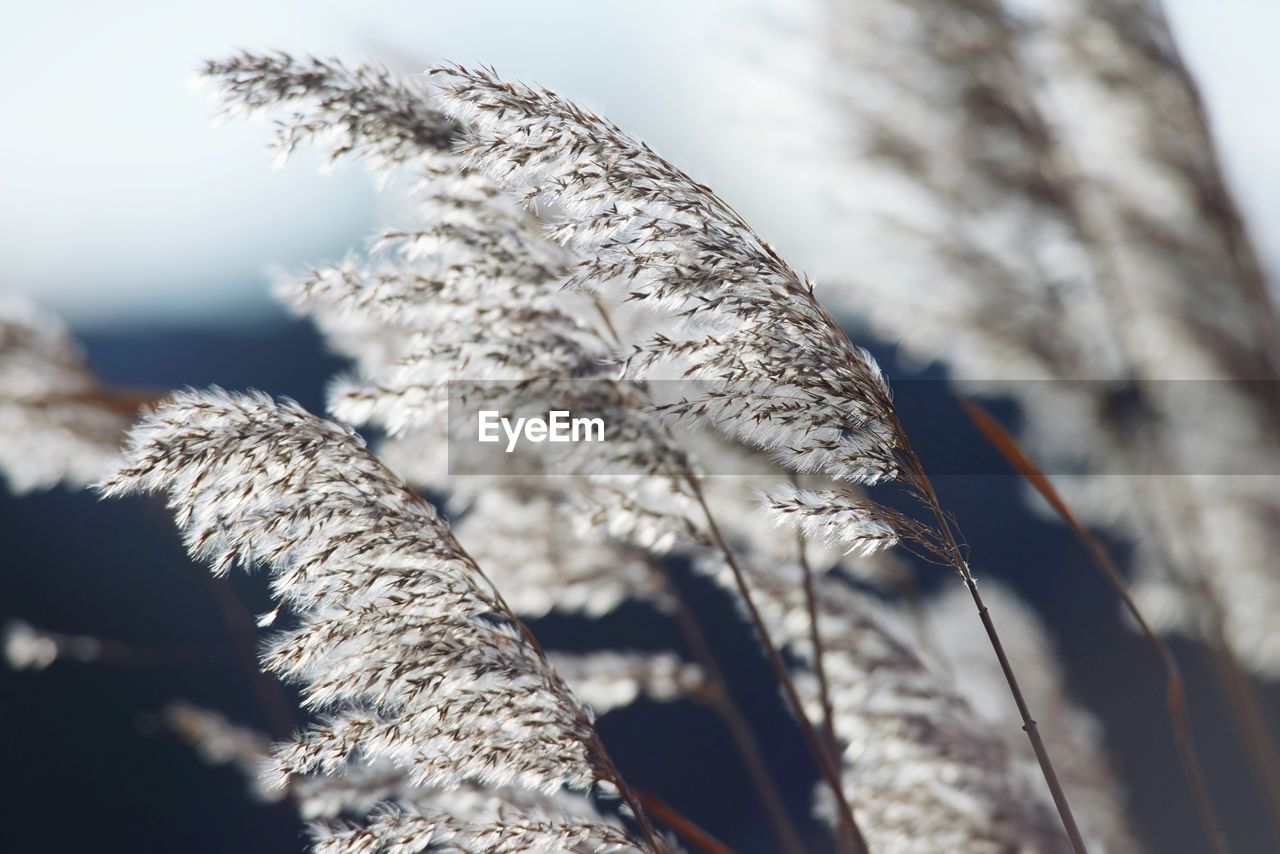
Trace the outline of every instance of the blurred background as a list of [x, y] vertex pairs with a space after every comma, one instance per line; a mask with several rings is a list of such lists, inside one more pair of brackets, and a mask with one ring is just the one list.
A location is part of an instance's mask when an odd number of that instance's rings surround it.
[[[576, 2], [409, 3], [230, 2], [214, 4], [139, 2], [21, 4], [0, 12], [0, 111], [6, 118], [0, 158], [1, 288], [24, 293], [69, 321], [103, 380], [129, 386], [260, 388], [322, 411], [325, 383], [341, 365], [305, 324], [288, 318], [267, 293], [270, 272], [339, 257], [363, 243], [384, 204], [364, 172], [352, 167], [322, 175], [319, 159], [305, 155], [273, 170], [263, 127], [236, 123], [214, 129], [209, 96], [188, 86], [199, 61], [248, 46], [380, 61], [410, 73], [443, 59], [492, 64], [506, 77], [541, 82], [606, 114], [721, 193], [799, 269], [829, 269], [842, 240], [822, 168], [796, 140], [823, 119], [787, 72], [808, 59], [819, 7], [806, 3], [654, 0], [638, 6]], [[236, 771], [209, 767], [154, 722], [155, 710], [180, 697], [225, 711], [231, 719], [261, 725], [261, 712], [200, 569], [190, 565], [161, 506], [142, 501], [100, 503], [91, 495], [59, 490], [18, 499], [0, 495], [0, 619], [20, 618], [49, 629], [183, 651], [183, 661], [57, 667], [42, 673], [0, 671], [0, 716], [7, 766], [0, 797], [0, 850], [289, 851], [303, 848], [302, 830], [288, 807], [256, 805]], [[1196, 822], [1167, 732], [1160, 675], [1069, 534], [1028, 511], [1013, 477], [944, 477], [942, 502], [957, 513], [984, 572], [1010, 584], [1044, 616], [1059, 643], [1070, 687], [1106, 726], [1106, 741], [1130, 794], [1133, 819], [1152, 852], [1200, 851]], [[1241, 0], [1175, 0], [1166, 5], [1188, 62], [1202, 85], [1226, 169], [1269, 269], [1280, 269], [1280, 118], [1271, 106], [1280, 72], [1280, 6]], [[601, 730], [628, 780], [656, 791], [740, 851], [769, 851], [771, 840], [745, 781], [717, 772], [737, 761], [714, 719], [696, 708], [641, 703], [602, 719]], [[1277, 850], [1200, 647], [1176, 641], [1189, 678], [1197, 732], [1225, 826], [1238, 851]], [[711, 607], [715, 643], [798, 815], [816, 782], [760, 656], [729, 608]], [[549, 619], [534, 626], [548, 646], [589, 646], [594, 632], [653, 648], [672, 643], [636, 610], [625, 608], [598, 624]], [[915, 403], [907, 423], [935, 424], [975, 454], [984, 447], [940, 391]], [[260, 579], [236, 577], [233, 585], [254, 614], [269, 609]], [[889, 342], [871, 342], [891, 377], [908, 376]], [[710, 602], [721, 594], [688, 575], [691, 596]], [[1263, 689], [1273, 711], [1280, 695], [1273, 682]]]
[[[192, 94], [189, 84], [200, 60], [243, 47], [375, 59], [411, 73], [443, 60], [492, 63], [504, 76], [541, 82], [605, 113], [726, 196], [799, 269], [819, 268], [834, 236], [822, 224], [832, 196], [798, 154], [795, 139], [820, 122], [791, 74], [822, 47], [809, 40], [820, 19], [820, 3], [654, 0], [640, 12], [586, 2], [488, 2], [479, 8], [439, 2], [388, 2], [359, 7], [337, 2], [230, 2], [211, 5], [132, 2], [105, 7], [79, 3], [20, 4], [3, 12], [0, 108], [8, 119], [0, 177], [6, 239], [0, 247], [5, 286], [28, 292], [81, 328], [106, 328], [123, 323], [241, 326], [276, 314], [266, 291], [264, 270], [338, 256], [365, 237], [376, 221], [377, 195], [359, 168], [321, 177], [304, 157], [277, 171], [263, 154], [267, 130], [234, 122], [213, 131], [209, 94]], [[1179, 41], [1204, 91], [1227, 168], [1272, 269], [1280, 257], [1280, 120], [1268, 106], [1280, 68], [1271, 40], [1280, 29], [1280, 7], [1249, 0], [1166, 2]], [[788, 110], [797, 125], [779, 123]]]

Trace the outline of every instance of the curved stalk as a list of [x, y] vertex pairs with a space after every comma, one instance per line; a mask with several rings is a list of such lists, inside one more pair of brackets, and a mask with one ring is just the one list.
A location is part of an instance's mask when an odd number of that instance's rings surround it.
[[743, 571], [724, 538], [706, 501], [697, 478], [687, 473], [685, 478], [704, 513], [712, 539], [730, 569], [749, 616], [769, 659], [808, 747], [833, 793], [840, 825], [851, 840], [853, 850], [858, 854], [869, 854], [869, 850], [844, 793], [838, 767], [834, 765], [820, 737], [805, 713], [803, 704], [785, 663], [756, 607]]
[[987, 412], [972, 402], [957, 398], [959, 405], [988, 440], [1023, 478], [1045, 499], [1083, 545], [1104, 578], [1136, 622], [1145, 638], [1160, 658], [1166, 677], [1166, 704], [1174, 733], [1174, 739], [1203, 825], [1212, 849], [1218, 854], [1226, 854], [1227, 845], [1214, 809], [1189, 724], [1189, 714], [1183, 680], [1175, 657], [1163, 639], [1153, 631], [1129, 593], [1122, 574], [1107, 550], [1079, 521], [1048, 479], [1021, 449], [1012, 435]]

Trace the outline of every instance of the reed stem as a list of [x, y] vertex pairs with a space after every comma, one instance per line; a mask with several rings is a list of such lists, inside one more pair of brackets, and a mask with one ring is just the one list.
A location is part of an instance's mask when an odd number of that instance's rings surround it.
[[804, 854], [806, 847], [788, 813], [781, 795], [769, 772], [758, 743], [746, 719], [734, 701], [726, 678], [693, 610], [675, 592], [669, 569], [655, 558], [652, 563], [665, 588], [672, 592], [675, 605], [673, 619], [685, 642], [686, 647], [702, 668], [708, 681], [707, 705], [721, 720], [742, 760], [781, 847], [788, 854]]
[[1010, 433], [985, 410], [970, 401], [958, 399], [960, 406], [993, 446], [1003, 455], [1013, 468], [1040, 493], [1083, 545], [1104, 578], [1138, 625], [1143, 635], [1159, 656], [1166, 674], [1166, 704], [1174, 733], [1174, 738], [1194, 800], [1212, 850], [1217, 854], [1225, 854], [1228, 848], [1212, 803], [1189, 725], [1189, 714], [1183, 680], [1175, 657], [1163, 639], [1153, 631], [1129, 593], [1120, 570], [1102, 544], [1080, 522], [1043, 473], [1022, 450]]
[[713, 542], [722, 553], [732, 574], [749, 616], [791, 707], [798, 726], [826, 781], [832, 790], [840, 823], [850, 840], [855, 854], [869, 854], [869, 850], [844, 793], [838, 769], [831, 760], [821, 738], [806, 715], [803, 704], [785, 663], [755, 605], [745, 574], [722, 534], [707, 503], [696, 477], [686, 473], [685, 478], [704, 513]]
[[1017, 708], [1026, 732], [1070, 843], [1075, 854], [1087, 854], [1087, 849], [1054, 766], [1035, 721], [1028, 706], [990, 614], [980, 594], [975, 580], [957, 542], [950, 522], [941, 508], [932, 483], [925, 472], [918, 457], [906, 439], [906, 433], [900, 423], [895, 423], [896, 432], [904, 444], [901, 450], [910, 472], [909, 482], [918, 490], [920, 497], [936, 521], [936, 530], [943, 539], [947, 559], [961, 577], [969, 591]]

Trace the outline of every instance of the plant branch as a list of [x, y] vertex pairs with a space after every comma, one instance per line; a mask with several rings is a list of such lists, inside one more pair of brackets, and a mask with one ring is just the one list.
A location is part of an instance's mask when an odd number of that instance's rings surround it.
[[638, 792], [637, 796], [644, 806], [707, 854], [732, 854], [732, 849], [727, 846], [654, 794], [646, 792]]
[[908, 482], [917, 488], [922, 499], [934, 517], [948, 560], [961, 577], [970, 593], [1023, 723], [1023, 729], [1028, 737], [1070, 843], [1075, 854], [1087, 854], [1087, 849], [1054, 766], [1035, 721], [1028, 706], [990, 614], [980, 594], [975, 580], [956, 540], [951, 523], [942, 509], [933, 486], [900, 424], [895, 424], [897, 434], [903, 443], [901, 450], [909, 472]]
[[[805, 534], [797, 527], [796, 534], [798, 560], [803, 571], [804, 590], [810, 630], [810, 641], [813, 648], [814, 671], [818, 682], [819, 696], [823, 714], [823, 733], [831, 761], [837, 764], [841, 753], [834, 726], [834, 717], [824, 657], [824, 651], [818, 619], [814, 586], [814, 573], [807, 554]], [[838, 845], [843, 851], [849, 844], [842, 828]], [[793, 474], [793, 483], [797, 480]]]
[[721, 552], [732, 573], [748, 614], [786, 696], [804, 738], [834, 796], [839, 822], [851, 838], [854, 851], [860, 854], [868, 854], [868, 849], [843, 790], [838, 768], [833, 763], [819, 736], [805, 712], [803, 704], [785, 663], [756, 607], [742, 568], [723, 537], [703, 494], [700, 484], [695, 476], [686, 472], [684, 476], [704, 514], [714, 543]]
[[[797, 553], [804, 579], [804, 590], [810, 630], [810, 640], [813, 650], [815, 675], [818, 683], [820, 700], [823, 712], [823, 727], [828, 749], [833, 761], [840, 755], [834, 725], [834, 716], [824, 658], [824, 650], [819, 626], [814, 585], [814, 573], [807, 554], [805, 534], [798, 527], [796, 533]], [[792, 480], [798, 486], [797, 478], [793, 475]]]
[[260, 709], [266, 719], [271, 735], [278, 740], [287, 739], [297, 729], [293, 706], [280, 682], [262, 670], [258, 656], [258, 636], [253, 619], [236, 597], [227, 578], [218, 578], [198, 567], [198, 574], [202, 577], [211, 597], [218, 609], [224, 625], [231, 639], [234, 653], [254, 691]]
[[734, 701], [726, 679], [693, 610], [675, 593], [669, 570], [660, 560], [650, 559], [653, 570], [665, 588], [672, 592], [675, 609], [672, 615], [689, 651], [701, 666], [708, 681], [706, 703], [720, 718], [736, 748], [751, 779], [783, 851], [793, 854], [804, 854], [806, 848], [789, 816], [781, 795], [769, 772], [758, 743], [746, 719]]
[[1166, 675], [1166, 703], [1174, 732], [1174, 738], [1205, 832], [1214, 851], [1223, 854], [1228, 850], [1204, 777], [1189, 724], [1189, 714], [1183, 680], [1175, 657], [1163, 639], [1152, 630], [1127, 590], [1122, 574], [1106, 549], [1079, 521], [1048, 479], [1023, 451], [1011, 434], [992, 416], [977, 404], [956, 398], [963, 411], [1010, 464], [1051, 506], [1082, 544], [1109, 585], [1121, 601], [1161, 660]]

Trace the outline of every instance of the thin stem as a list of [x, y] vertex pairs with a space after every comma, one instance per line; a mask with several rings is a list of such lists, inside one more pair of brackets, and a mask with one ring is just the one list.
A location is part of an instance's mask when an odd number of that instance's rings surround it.
[[601, 319], [610, 338], [615, 345], [620, 344], [622, 340], [617, 329], [612, 320], [609, 312], [598, 296], [593, 295], [591, 299], [592, 304]]
[[694, 822], [676, 810], [658, 796], [648, 792], [639, 792], [638, 796], [643, 804], [662, 820], [707, 854], [732, 854], [732, 850]]
[[1215, 812], [1190, 729], [1186, 694], [1179, 666], [1172, 652], [1162, 638], [1153, 631], [1129, 593], [1121, 572], [1107, 550], [1080, 522], [1043, 473], [1022, 450], [1013, 437], [989, 413], [970, 401], [958, 399], [960, 406], [991, 443], [1019, 473], [1053, 508], [1084, 546], [1104, 578], [1138, 625], [1143, 635], [1159, 656], [1166, 674], [1166, 704], [1174, 733], [1174, 739], [1204, 828], [1213, 850], [1219, 854], [1226, 854], [1227, 845]]
[[288, 739], [296, 728], [293, 706], [282, 685], [273, 677], [263, 671], [258, 656], [258, 637], [254, 621], [231, 589], [230, 584], [225, 578], [218, 578], [201, 568], [197, 568], [218, 608], [224, 625], [231, 638], [234, 652], [254, 691], [260, 709], [266, 718], [271, 734], [278, 740]]
[[[712, 690], [722, 698], [713, 702], [713, 706], [721, 716], [746, 765], [781, 843], [787, 851], [803, 851], [804, 847], [769, 774], [749, 726], [733, 702], [726, 683], [695, 618], [679, 598], [675, 596], [677, 603], [677, 620], [693, 652], [700, 660], [709, 676], [714, 673], [720, 687]], [[837, 769], [819, 741], [805, 713], [789, 674], [756, 609], [740, 567], [720, 532], [695, 475], [687, 470], [683, 476], [691, 487], [707, 520], [712, 535], [732, 571], [755, 628], [790, 701], [797, 721], [825, 777], [833, 789], [842, 828], [837, 835], [837, 844], [841, 851], [851, 848], [858, 854], [865, 854], [868, 850], [843, 791]], [[607, 308], [596, 297], [592, 301], [613, 343], [620, 344], [621, 338]], [[824, 672], [822, 693], [830, 746], [836, 745], [830, 719], [830, 709]], [[811, 581], [807, 586], [812, 607]], [[815, 656], [820, 661], [819, 647], [815, 646]]]
[[694, 613], [682, 599], [675, 595], [669, 569], [658, 560], [651, 560], [651, 564], [665, 587], [672, 592], [675, 609], [672, 616], [690, 652], [701, 666], [708, 681], [707, 704], [719, 716], [742, 759], [781, 846], [789, 854], [804, 854], [806, 848], [789, 816], [780, 794], [769, 772], [757, 742], [747, 721], [734, 701], [726, 679]]
[[896, 434], [902, 438], [903, 445], [901, 449], [911, 474], [910, 480], [919, 490], [924, 502], [935, 519], [937, 530], [942, 537], [948, 559], [963, 580], [971, 596], [1019, 712], [1023, 725], [1073, 850], [1077, 854], [1087, 854], [1087, 849], [1036, 722], [1031, 713], [989, 612], [978, 590], [976, 582], [957, 543], [949, 521], [942, 510], [933, 486], [917, 456], [906, 439], [906, 434], [900, 424], [895, 424]]
[[869, 850], [844, 793], [839, 773], [807, 715], [791, 676], [756, 607], [743, 571], [723, 536], [706, 501], [697, 478], [687, 473], [685, 478], [702, 510], [707, 521], [708, 529], [717, 548], [721, 551], [732, 574], [749, 616], [791, 707], [798, 726], [826, 781], [832, 790], [840, 823], [851, 838], [854, 851], [860, 854], [868, 854]]
[[[1247, 760], [1256, 780], [1262, 785], [1264, 797], [1273, 826], [1280, 831], [1280, 754], [1260, 697], [1252, 680], [1245, 671], [1225, 634], [1225, 616], [1221, 602], [1202, 574], [1197, 574], [1191, 581], [1193, 595], [1204, 608], [1204, 641], [1209, 648], [1212, 667], [1222, 687], [1236, 732], [1244, 747]], [[1207, 561], [1199, 545], [1202, 538], [1197, 535], [1202, 522], [1195, 510], [1185, 479], [1172, 475], [1165, 479], [1171, 482], [1170, 497], [1175, 502], [1181, 499], [1181, 522], [1189, 544], [1186, 563], [1193, 566]]]
[[1216, 615], [1209, 621], [1210, 627], [1209, 647], [1215, 671], [1221, 683], [1236, 724], [1247, 747], [1246, 753], [1255, 775], [1265, 788], [1267, 802], [1273, 825], [1280, 828], [1280, 767], [1276, 758], [1279, 750], [1260, 696], [1252, 680], [1230, 648], [1223, 634], [1221, 615]]
[[814, 585], [814, 573], [808, 558], [804, 533], [798, 528], [796, 534], [798, 559], [803, 572], [805, 597], [810, 629], [810, 641], [813, 648], [814, 669], [818, 684], [821, 704], [823, 712], [823, 726], [828, 748], [833, 758], [840, 756], [834, 725], [834, 717], [825, 665], [824, 649], [819, 626]]
[[[798, 559], [803, 572], [803, 584], [810, 631], [810, 641], [813, 649], [814, 671], [818, 682], [819, 696], [823, 714], [823, 733], [831, 761], [837, 764], [841, 753], [834, 726], [834, 716], [826, 671], [824, 651], [818, 620], [813, 570], [807, 555], [806, 540], [803, 531], [797, 528], [796, 535]], [[847, 850], [849, 841], [842, 827], [837, 843], [840, 850]], [[797, 479], [793, 474], [792, 480], [796, 483]]]
[[976, 583], [971, 574], [966, 574], [965, 580], [1021, 716], [1024, 730], [1028, 736], [1072, 847], [1076, 854], [1086, 854], [1087, 850], [1047, 749], [1039, 732], [1038, 726], [1031, 714], [989, 613], [978, 591]]
[[638, 796], [625, 780], [607, 752], [602, 740], [592, 725], [590, 730], [592, 745], [597, 754], [597, 758], [606, 774], [615, 784], [623, 800], [628, 806], [640, 828], [645, 840], [651, 851], [658, 852], [668, 852], [667, 844], [659, 837]]

